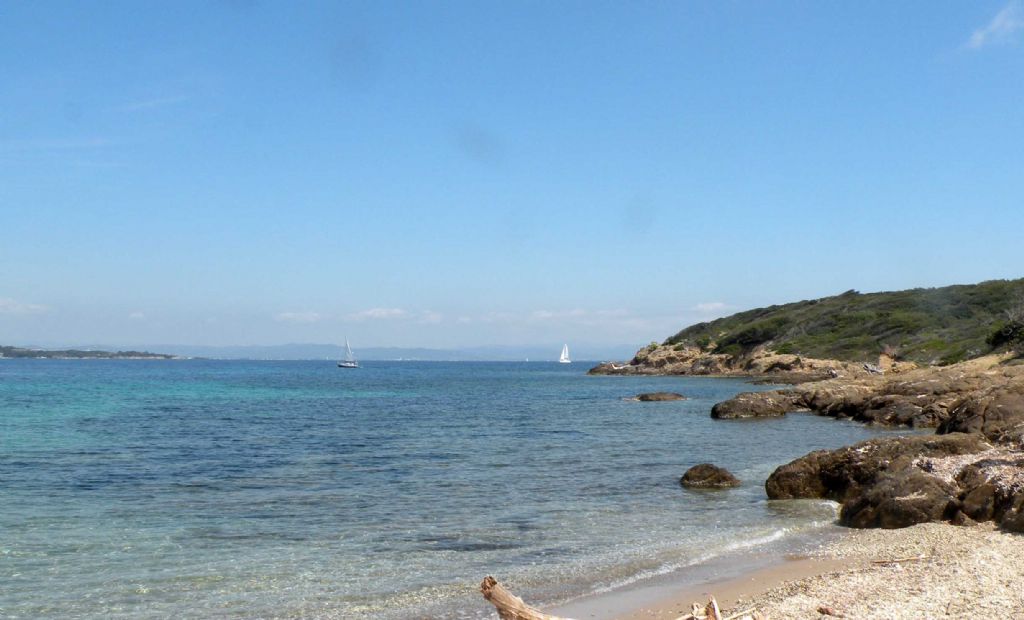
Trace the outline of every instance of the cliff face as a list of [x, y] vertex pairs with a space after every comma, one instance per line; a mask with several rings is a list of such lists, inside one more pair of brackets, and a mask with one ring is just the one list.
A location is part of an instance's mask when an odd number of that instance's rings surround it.
[[[613, 362], [606, 362], [590, 370], [589, 374], [604, 375], [682, 375], [763, 376], [782, 382], [800, 382], [842, 377], [869, 376], [873, 374], [863, 363], [809, 358], [793, 354], [778, 353], [760, 346], [748, 352], [734, 355], [703, 350], [695, 346], [674, 345], [654, 345], [640, 350], [629, 363], [620, 365]], [[917, 367], [914, 363], [897, 362], [883, 355], [875, 369], [891, 374], [907, 371]]]

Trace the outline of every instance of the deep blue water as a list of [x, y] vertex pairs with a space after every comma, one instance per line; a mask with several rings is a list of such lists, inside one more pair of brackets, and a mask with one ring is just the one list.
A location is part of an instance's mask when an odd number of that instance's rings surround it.
[[[701, 561], [709, 548], [741, 549], [819, 527], [833, 519], [833, 508], [820, 502], [767, 502], [761, 485], [773, 468], [813, 449], [843, 445], [880, 433], [859, 425], [802, 415], [763, 421], [712, 421], [710, 406], [740, 391], [762, 388], [731, 379], [660, 377], [587, 377], [587, 364], [366, 362], [360, 370], [340, 370], [331, 362], [1, 360], [0, 382], [0, 616], [13, 618], [316, 617], [488, 617], [492, 613], [474, 591], [484, 574], [495, 574], [535, 601], [551, 602]], [[686, 468], [704, 460], [726, 465], [745, 482], [740, 489], [722, 492], [684, 492], [676, 482]], [[683, 391], [687, 402], [643, 403], [624, 400], [640, 391]]]

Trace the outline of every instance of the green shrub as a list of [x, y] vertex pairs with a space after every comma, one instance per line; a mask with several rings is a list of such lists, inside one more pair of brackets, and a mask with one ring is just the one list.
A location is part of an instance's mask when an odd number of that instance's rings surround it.
[[719, 348], [727, 347], [734, 344], [738, 345], [742, 349], [748, 349], [772, 340], [781, 335], [790, 321], [784, 317], [761, 320], [753, 322], [739, 330], [727, 335], [719, 341]]
[[902, 359], [931, 363], [972, 357], [992, 348], [1012, 348], [1024, 354], [1024, 340], [1014, 322], [1024, 323], [1024, 279], [991, 281], [975, 284], [879, 293], [862, 293], [852, 290], [840, 295], [754, 309], [688, 327], [666, 340], [667, 345], [691, 343], [707, 351], [718, 345], [714, 352], [737, 353], [771, 342], [777, 352], [797, 352], [808, 357], [866, 361], [875, 359], [885, 344], [899, 345]]
[[738, 355], [742, 352], [742, 348], [739, 344], [733, 343], [726, 345], [720, 345], [716, 348], [715, 353], [719, 354], [734, 355], [732, 356]]
[[968, 359], [968, 349], [961, 347], [950, 351], [940, 358], [938, 364], [941, 366], [951, 365]]
[[1016, 320], [1010, 320], [1000, 325], [987, 337], [986, 342], [993, 349], [1005, 348], [1019, 349], [1024, 348], [1024, 321]]

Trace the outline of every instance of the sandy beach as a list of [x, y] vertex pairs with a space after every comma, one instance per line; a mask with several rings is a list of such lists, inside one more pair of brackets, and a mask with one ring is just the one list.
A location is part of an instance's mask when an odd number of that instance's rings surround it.
[[[795, 558], [734, 578], [693, 588], [681, 583], [677, 592], [660, 599], [644, 601], [631, 611], [613, 616], [618, 620], [673, 619], [688, 612], [692, 602], [706, 601], [706, 594], [716, 595], [725, 615], [753, 607], [767, 619], [812, 618], [827, 617], [818, 610], [824, 608], [847, 618], [911, 619], [957, 617], [987, 617], [1024, 618], [1024, 536], [1000, 531], [989, 524], [962, 527], [932, 522], [898, 530], [851, 530], [839, 539], [826, 543], [805, 558]], [[582, 617], [600, 617], [597, 613]]]

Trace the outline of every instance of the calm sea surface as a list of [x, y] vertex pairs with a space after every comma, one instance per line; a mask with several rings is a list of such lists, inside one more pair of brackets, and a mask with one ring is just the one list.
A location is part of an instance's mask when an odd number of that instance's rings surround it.
[[[743, 549], [826, 526], [835, 510], [823, 502], [767, 502], [761, 485], [773, 468], [813, 449], [840, 446], [880, 433], [862, 426], [804, 415], [764, 421], [712, 421], [711, 405], [740, 391], [763, 388], [728, 379], [587, 377], [588, 364], [366, 362], [361, 370], [340, 370], [331, 362], [0, 360], [0, 618], [312, 617], [347, 618], [493, 617], [474, 589], [484, 575], [494, 574], [537, 603], [550, 602], [619, 585], [705, 560], [714, 550]], [[684, 492], [676, 482], [686, 468], [704, 460], [726, 465], [744, 481], [743, 488], [722, 492]], [[624, 398], [654, 389], [680, 391], [691, 398], [684, 402], [637, 403]]]

